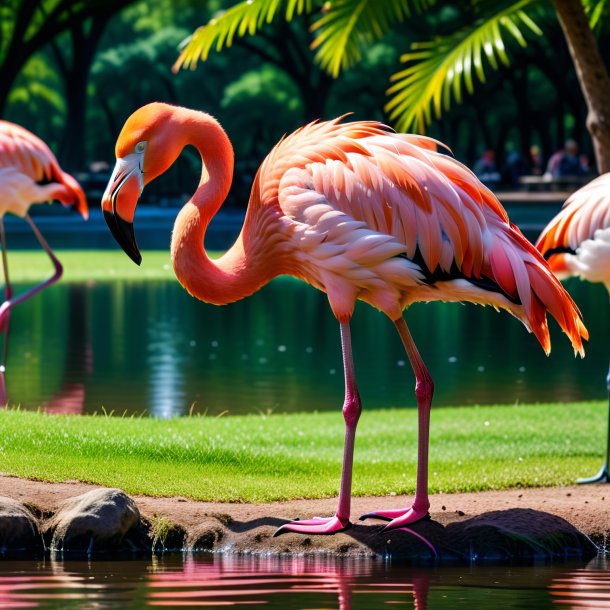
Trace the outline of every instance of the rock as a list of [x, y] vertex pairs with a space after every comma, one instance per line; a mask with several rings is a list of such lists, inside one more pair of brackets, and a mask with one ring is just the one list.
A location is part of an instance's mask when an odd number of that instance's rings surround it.
[[519, 508], [485, 513], [468, 520], [448, 525], [446, 529], [451, 546], [469, 555], [470, 560], [514, 560], [534, 558], [555, 559], [564, 559], [570, 557], [586, 558], [596, 556], [597, 548], [589, 538], [561, 517], [540, 511]]
[[10, 498], [0, 496], [0, 556], [4, 557], [20, 553], [35, 554], [42, 554], [45, 549], [38, 522], [32, 513], [22, 504]]
[[187, 533], [184, 545], [184, 550], [189, 551], [207, 551], [218, 550], [222, 541], [225, 537], [225, 533], [224, 524], [218, 518], [212, 517], [207, 517], [197, 526]]
[[120, 490], [103, 488], [94, 490], [65, 501], [52, 518], [47, 521], [44, 528], [45, 537], [50, 539], [50, 549], [56, 551], [95, 552], [113, 550], [111, 551], [139, 550], [140, 544], [134, 544], [132, 537], [140, 538], [139, 533], [140, 514], [135, 502]]

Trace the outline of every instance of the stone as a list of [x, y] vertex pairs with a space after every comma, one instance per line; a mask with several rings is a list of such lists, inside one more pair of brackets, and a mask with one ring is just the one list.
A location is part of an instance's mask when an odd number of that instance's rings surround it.
[[595, 556], [597, 548], [589, 538], [564, 519], [555, 515], [531, 509], [516, 508], [507, 510], [488, 512], [467, 520], [448, 525], [446, 531], [452, 547], [458, 549], [472, 560], [519, 560], [535, 558], [545, 559], [586, 558]]
[[140, 514], [135, 502], [119, 489], [100, 488], [66, 500], [46, 523], [44, 529], [45, 538], [50, 539], [50, 548], [54, 551], [69, 551], [90, 553], [104, 551], [137, 550], [138, 545], [130, 544], [130, 534], [134, 534], [139, 530]]
[[27, 552], [28, 555], [44, 553], [45, 548], [42, 536], [40, 532], [38, 521], [29, 509], [17, 501], [7, 497], [0, 496], [0, 556], [4, 557]]

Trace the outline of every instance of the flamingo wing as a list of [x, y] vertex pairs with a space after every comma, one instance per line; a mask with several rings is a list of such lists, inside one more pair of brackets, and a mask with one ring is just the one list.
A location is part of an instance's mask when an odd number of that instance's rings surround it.
[[555, 218], [546, 226], [537, 241], [537, 247], [548, 260], [551, 267], [561, 278], [571, 275], [578, 275], [590, 281], [606, 283], [610, 291], [610, 172], [598, 177], [571, 195]]
[[506, 308], [533, 330], [547, 352], [549, 345], [546, 311], [550, 311], [571, 338], [576, 350], [582, 350], [580, 314], [537, 251], [510, 222], [498, 199], [460, 162], [437, 151], [437, 142], [424, 137], [395, 133], [380, 123], [362, 122], [341, 124], [338, 120], [304, 127], [279, 143], [263, 164], [256, 181], [252, 199], [260, 204], [275, 205], [289, 226], [302, 270], [300, 276], [327, 291], [336, 314], [343, 309], [350, 316], [354, 298], [366, 300], [397, 320], [403, 307], [417, 300], [464, 300]]

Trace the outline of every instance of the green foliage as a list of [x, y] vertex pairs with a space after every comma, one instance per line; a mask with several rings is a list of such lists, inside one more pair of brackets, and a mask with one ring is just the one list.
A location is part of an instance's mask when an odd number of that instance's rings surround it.
[[591, 27], [596, 30], [605, 28], [607, 31], [608, 22], [610, 18], [610, 0], [583, 0], [583, 4], [590, 20]]
[[165, 551], [167, 539], [174, 526], [173, 522], [168, 518], [154, 514], [151, 520], [151, 527], [152, 541], [151, 546], [153, 551], [157, 550], [158, 545], [160, 545], [160, 550]]
[[291, 20], [295, 14], [299, 15], [312, 10], [312, 0], [244, 0], [211, 19], [207, 25], [199, 28], [185, 41], [185, 45], [174, 67], [174, 71], [187, 67], [195, 68], [199, 59], [206, 60], [213, 45], [219, 52], [222, 48], [231, 46], [236, 35], [240, 37], [257, 33], [266, 24], [270, 24], [282, 8], [287, 21]]
[[337, 77], [341, 71], [357, 63], [362, 58], [362, 50], [387, 33], [392, 25], [416, 14], [420, 14], [432, 4], [434, 0], [335, 0], [314, 24], [311, 30], [317, 34], [312, 44], [312, 49], [317, 49], [316, 58], [320, 65], [333, 76]]
[[[344, 425], [340, 413], [309, 413], [290, 415], [218, 417], [197, 416], [173, 419], [50, 416], [38, 413], [11, 410], [0, 412], [0, 471], [6, 474], [52, 481], [73, 479], [123, 488], [126, 492], [166, 496], [179, 495], [207, 501], [237, 501], [264, 502], [296, 498], [332, 497], [337, 494], [341, 466]], [[434, 408], [431, 432], [430, 483], [432, 492], [450, 492], [568, 484], [600, 465], [606, 408], [600, 403]], [[415, 409], [364, 411], [358, 433], [354, 473], [355, 495], [412, 494], [415, 484], [417, 414]]]
[[398, 129], [408, 131], [413, 129], [423, 132], [431, 120], [432, 109], [438, 119], [442, 110], [448, 110], [452, 96], [460, 104], [463, 98], [462, 87], [470, 94], [474, 94], [474, 77], [485, 83], [485, 63], [496, 71], [500, 64], [509, 65], [505, 41], [507, 36], [523, 47], [527, 45], [524, 32], [542, 35], [542, 31], [524, 10], [539, 0], [522, 0], [507, 7], [494, 5], [495, 11], [481, 16], [474, 24], [454, 34], [427, 42], [413, 43], [411, 51], [401, 58], [402, 62], [410, 64], [408, 68], [395, 74], [392, 78], [395, 84], [387, 91], [394, 96], [385, 108], [396, 122]]
[[301, 0], [245, 0], [213, 17], [208, 24], [197, 29], [184, 43], [184, 47], [174, 67], [175, 72], [182, 68], [195, 68], [199, 59], [206, 61], [212, 48], [218, 51], [231, 46], [235, 38], [258, 33], [265, 24], [270, 24], [283, 11], [285, 19], [289, 22], [294, 16], [313, 12], [314, 8], [319, 9], [319, 16], [310, 29], [316, 36], [310, 48], [317, 49], [316, 58], [322, 67], [334, 77], [338, 76], [340, 71], [355, 64], [362, 58], [362, 50], [387, 33], [392, 25], [416, 14], [422, 14], [435, 0], [337, 0], [325, 3]]
[[18, 113], [19, 106], [25, 106], [30, 113], [33, 109], [36, 113], [61, 114], [65, 112], [65, 102], [61, 92], [57, 74], [43, 58], [35, 55], [25, 66], [16, 84], [12, 89], [8, 99]]

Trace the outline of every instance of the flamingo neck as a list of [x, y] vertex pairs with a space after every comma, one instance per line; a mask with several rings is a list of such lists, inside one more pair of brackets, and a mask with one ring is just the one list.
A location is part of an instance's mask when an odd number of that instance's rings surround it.
[[250, 257], [243, 241], [250, 243], [248, 221], [244, 225], [240, 234], [233, 246], [219, 259], [211, 260], [205, 251], [204, 242], [207, 227], [227, 196], [232, 180], [234, 160], [232, 147], [228, 137], [217, 121], [204, 113], [189, 111], [181, 125], [184, 132], [185, 146], [191, 144], [197, 148], [202, 158], [203, 167], [200, 184], [190, 201], [183, 207], [175, 221], [171, 244], [171, 254], [174, 270], [178, 280], [191, 295], [206, 302], [219, 305], [230, 303], [252, 294], [276, 275], [271, 265], [266, 265], [254, 243]]

